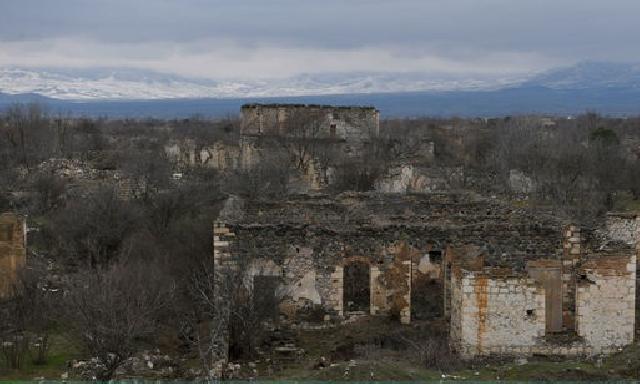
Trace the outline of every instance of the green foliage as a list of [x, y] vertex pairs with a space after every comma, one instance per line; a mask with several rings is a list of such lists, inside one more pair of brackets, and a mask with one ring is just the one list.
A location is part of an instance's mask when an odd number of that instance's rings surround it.
[[605, 146], [610, 146], [614, 145], [619, 144], [619, 139], [617, 135], [614, 130], [600, 126], [590, 132], [589, 138], [591, 142], [596, 142], [601, 144]]

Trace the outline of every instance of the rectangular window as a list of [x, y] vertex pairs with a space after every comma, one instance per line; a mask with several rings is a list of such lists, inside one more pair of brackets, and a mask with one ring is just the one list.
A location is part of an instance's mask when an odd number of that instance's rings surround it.
[[330, 124], [330, 136], [331, 138], [335, 138], [336, 134], [336, 124]]
[[13, 239], [13, 224], [0, 224], [0, 241], [12, 241]]

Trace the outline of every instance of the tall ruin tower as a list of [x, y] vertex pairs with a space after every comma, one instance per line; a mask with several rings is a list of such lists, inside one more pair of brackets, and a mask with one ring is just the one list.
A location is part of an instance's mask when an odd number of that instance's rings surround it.
[[373, 107], [357, 106], [339, 106], [304, 104], [244, 104], [241, 109], [241, 135], [251, 136], [275, 135], [293, 137], [304, 134], [308, 138], [345, 140], [351, 142], [366, 141], [379, 135], [379, 111]]

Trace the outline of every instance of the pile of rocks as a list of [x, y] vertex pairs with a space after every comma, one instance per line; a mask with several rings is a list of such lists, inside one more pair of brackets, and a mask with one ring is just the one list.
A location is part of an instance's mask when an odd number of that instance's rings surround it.
[[[151, 377], [161, 379], [174, 378], [178, 370], [178, 362], [168, 355], [162, 354], [157, 350], [153, 352], [146, 351], [131, 357], [115, 371], [115, 377], [121, 378], [128, 377]], [[105, 367], [96, 356], [89, 360], [75, 360], [68, 362], [69, 372], [64, 373], [63, 376], [83, 379], [88, 380], [95, 380], [98, 373], [105, 370]]]

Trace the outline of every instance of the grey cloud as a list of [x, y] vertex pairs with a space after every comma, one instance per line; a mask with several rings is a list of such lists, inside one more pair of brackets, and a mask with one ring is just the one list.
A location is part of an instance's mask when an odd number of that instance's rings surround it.
[[462, 61], [507, 53], [540, 56], [559, 61], [602, 60], [638, 61], [637, 38], [640, 32], [637, 16], [640, 12], [640, 2], [635, 0], [349, 0], [310, 1], [306, 0], [240, 0], [218, 1], [190, 0], [57, 0], [5, 0], [0, 3], [0, 41], [14, 42], [50, 39], [87, 40], [105, 44], [148, 44], [184, 45], [184, 50], [197, 49], [197, 41], [229, 41], [249, 52], [254, 48], [266, 45], [305, 51], [317, 48], [334, 51], [386, 47], [410, 62], [413, 57], [436, 56]]

